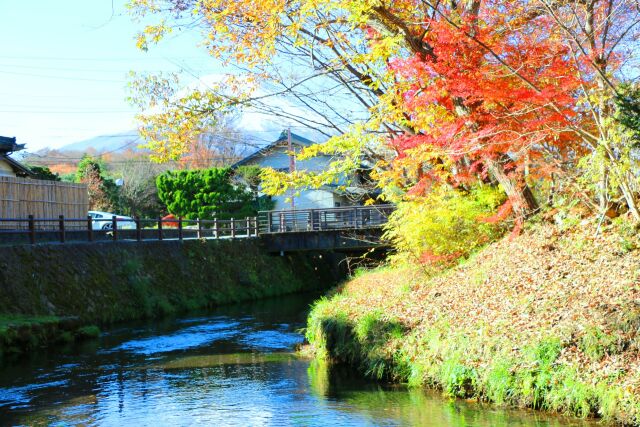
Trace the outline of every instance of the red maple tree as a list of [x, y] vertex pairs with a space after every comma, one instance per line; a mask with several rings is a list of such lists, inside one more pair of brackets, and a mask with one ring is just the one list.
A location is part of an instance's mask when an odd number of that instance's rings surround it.
[[[397, 167], [404, 168], [421, 157], [418, 153], [431, 150], [441, 156], [431, 165], [418, 167], [418, 178], [411, 183], [413, 194], [423, 192], [430, 183], [446, 174], [448, 179], [456, 185], [466, 185], [470, 180], [493, 179], [501, 184], [509, 197], [509, 204], [521, 219], [537, 208], [537, 203], [525, 180], [525, 172], [535, 177], [547, 174], [554, 169], [549, 155], [557, 159], [582, 149], [580, 133], [582, 119], [576, 94], [583, 86], [593, 84], [581, 77], [569, 47], [559, 35], [554, 20], [544, 13], [525, 13], [524, 3], [508, 1], [472, 2], [465, 7], [452, 4], [434, 7], [431, 14], [410, 31], [422, 31], [419, 48], [410, 57], [393, 59], [389, 65], [398, 82], [404, 82], [394, 104], [407, 114], [414, 131], [393, 138], [390, 142], [398, 154]], [[450, 167], [437, 167], [441, 162], [447, 162]]]

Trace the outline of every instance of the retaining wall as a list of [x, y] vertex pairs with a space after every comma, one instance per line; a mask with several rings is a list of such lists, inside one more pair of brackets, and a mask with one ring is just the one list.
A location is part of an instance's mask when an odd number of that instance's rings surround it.
[[343, 275], [338, 266], [338, 259], [330, 253], [307, 252], [303, 254], [269, 255], [257, 240], [190, 240], [192, 241], [106, 242], [6, 246], [0, 248], [0, 314], [71, 316], [79, 318], [83, 322], [107, 323], [165, 314], [178, 311], [327, 287], [337, 282]]

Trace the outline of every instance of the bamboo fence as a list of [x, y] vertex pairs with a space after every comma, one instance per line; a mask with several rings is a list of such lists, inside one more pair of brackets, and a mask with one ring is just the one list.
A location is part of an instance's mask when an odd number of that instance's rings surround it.
[[[58, 218], [61, 214], [68, 218], [86, 219], [88, 210], [88, 195], [87, 186], [82, 184], [9, 177], [0, 177], [0, 218], [27, 219], [30, 214], [37, 218]], [[0, 223], [0, 229], [26, 229], [29, 225], [25, 221], [18, 223]], [[57, 223], [37, 221], [35, 226], [39, 229], [52, 229], [57, 227]], [[69, 229], [86, 227], [85, 223], [69, 224]]]

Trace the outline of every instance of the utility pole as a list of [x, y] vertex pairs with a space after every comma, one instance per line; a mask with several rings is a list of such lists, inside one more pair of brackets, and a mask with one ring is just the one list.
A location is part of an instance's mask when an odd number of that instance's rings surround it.
[[[290, 127], [287, 130], [287, 137], [289, 156], [289, 172], [291, 173], [295, 171], [295, 156], [292, 143]], [[290, 191], [291, 209], [294, 210], [295, 208], [294, 194], [295, 190], [292, 188]]]

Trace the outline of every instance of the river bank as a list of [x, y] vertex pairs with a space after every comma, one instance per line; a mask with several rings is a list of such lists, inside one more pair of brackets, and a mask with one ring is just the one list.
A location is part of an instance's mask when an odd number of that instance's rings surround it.
[[416, 268], [383, 268], [359, 275], [316, 303], [308, 319], [307, 338], [317, 356], [351, 364], [368, 376], [441, 389], [446, 395], [509, 406], [541, 409], [584, 417], [593, 416], [628, 424], [640, 424], [640, 335], [640, 253], [636, 231], [622, 226], [610, 227], [597, 235], [595, 227], [584, 226], [568, 230], [546, 225], [539, 225], [515, 238], [506, 238], [487, 247], [462, 264], [431, 276]]
[[256, 240], [194, 241], [81, 243], [60, 245], [9, 246], [0, 247], [0, 355], [17, 354], [47, 345], [95, 336], [97, 326], [149, 317], [156, 317], [218, 305], [329, 287], [342, 277], [337, 257], [330, 253], [304, 253], [281, 256], [269, 255]]

